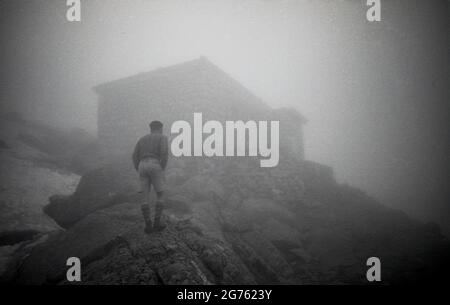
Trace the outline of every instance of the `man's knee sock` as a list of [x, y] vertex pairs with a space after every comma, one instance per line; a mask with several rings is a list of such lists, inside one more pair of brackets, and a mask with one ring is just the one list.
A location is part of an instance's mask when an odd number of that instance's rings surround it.
[[146, 204], [142, 204], [141, 207], [141, 209], [146, 225], [150, 224], [151, 225], [150, 209], [150, 205]]
[[155, 225], [158, 226], [160, 225], [161, 218], [164, 207], [164, 201], [160, 199], [159, 198], [156, 202], [155, 209]]

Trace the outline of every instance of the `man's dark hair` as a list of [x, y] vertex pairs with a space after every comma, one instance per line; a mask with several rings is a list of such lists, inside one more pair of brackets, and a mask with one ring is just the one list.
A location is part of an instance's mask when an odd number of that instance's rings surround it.
[[159, 121], [155, 121], [151, 122], [149, 126], [150, 126], [151, 131], [155, 131], [162, 130], [163, 126], [163, 123]]

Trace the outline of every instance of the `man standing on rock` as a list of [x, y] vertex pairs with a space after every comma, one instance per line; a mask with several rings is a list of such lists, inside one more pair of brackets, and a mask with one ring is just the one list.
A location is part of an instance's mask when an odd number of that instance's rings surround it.
[[[135, 169], [139, 172], [140, 179], [146, 202], [141, 207], [145, 222], [145, 232], [150, 234], [153, 230], [158, 231], [164, 230], [165, 226], [161, 220], [163, 208], [163, 197], [165, 189], [165, 175], [164, 171], [166, 167], [168, 159], [168, 140], [167, 136], [163, 135], [163, 124], [159, 121], [153, 121], [150, 125], [151, 132], [140, 139], [137, 143], [132, 157]], [[155, 213], [154, 224], [153, 227], [150, 213], [151, 199], [151, 188], [152, 184], [156, 192], [157, 198], [155, 206]]]

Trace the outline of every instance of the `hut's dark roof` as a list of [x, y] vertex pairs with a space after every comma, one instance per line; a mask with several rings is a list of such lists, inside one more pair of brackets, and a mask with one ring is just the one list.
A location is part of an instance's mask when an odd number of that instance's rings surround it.
[[[129, 90], [135, 86], [136, 84], [150, 82], [161, 77], [165, 77], [182, 74], [188, 77], [197, 77], [201, 71], [205, 71], [217, 78], [220, 78], [227, 81], [227, 83], [249, 96], [252, 102], [257, 102], [262, 108], [270, 108], [268, 105], [246, 88], [206, 58], [203, 56], [196, 59], [169, 66], [160, 68], [147, 72], [141, 73], [131, 76], [104, 83], [94, 87], [93, 90], [100, 95], [109, 94], [123, 90]], [[274, 111], [291, 117], [295, 117], [302, 123], [306, 123], [306, 119], [297, 110], [282, 108], [280, 109], [275, 109]]]
[[207, 69], [219, 73], [226, 75], [226, 73], [220, 69], [205, 57], [203, 56], [196, 59], [184, 62], [169, 66], [158, 68], [154, 70], [137, 74], [98, 85], [93, 88], [96, 93], [101, 94], [105, 93], [111, 90], [116, 90], [117, 88], [126, 87], [137, 82], [147, 81], [146, 80], [150, 81], [156, 77], [168, 75], [173, 74], [177, 74], [181, 72], [188, 73], [193, 73], [191, 77], [195, 77], [195, 73], [199, 71]]

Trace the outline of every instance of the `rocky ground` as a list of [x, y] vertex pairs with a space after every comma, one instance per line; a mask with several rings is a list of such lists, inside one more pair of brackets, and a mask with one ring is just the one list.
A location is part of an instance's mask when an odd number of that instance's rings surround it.
[[[64, 159], [67, 168], [84, 173], [79, 183], [75, 174], [52, 169], [40, 163], [28, 171], [18, 173], [19, 182], [8, 176], [1, 179], [10, 183], [7, 190], [2, 190], [2, 196], [6, 196], [25, 179], [39, 180], [37, 185], [30, 186], [29, 192], [46, 191], [33, 197], [26, 195], [22, 196], [24, 213], [18, 200], [2, 199], [2, 232], [15, 232], [2, 238], [4, 245], [9, 240], [2, 278], [3, 282], [25, 284], [65, 284], [66, 259], [74, 256], [82, 260], [82, 284], [366, 284], [366, 259], [374, 255], [382, 260], [382, 278], [384, 284], [438, 281], [449, 269], [446, 259], [450, 253], [450, 246], [436, 225], [420, 223], [409, 218], [402, 212], [385, 207], [359, 190], [335, 182], [331, 168], [308, 161], [301, 162], [284, 155], [278, 168], [260, 169], [258, 160], [233, 158], [208, 159], [192, 158], [171, 159], [167, 171], [169, 189], [164, 218], [169, 225], [166, 231], [144, 235], [140, 204], [144, 200], [139, 192], [137, 178], [128, 155], [105, 158], [96, 153], [91, 153], [101, 159], [85, 158], [80, 154]], [[1, 166], [10, 166], [17, 172], [22, 165], [7, 161]], [[4, 143], [10, 147], [12, 141], [5, 138]], [[88, 150], [95, 146], [88, 144], [83, 148]], [[45, 197], [50, 197], [49, 204], [42, 208], [46, 203]], [[2, 159], [9, 153], [2, 151]]]
[[45, 126], [25, 121], [15, 115], [0, 119], [0, 179], [1, 183], [0, 196], [0, 274], [2, 273], [10, 256], [20, 247], [25, 244], [41, 238], [50, 232], [54, 232], [61, 229], [55, 221], [43, 212], [43, 207], [48, 204], [48, 197], [56, 193], [69, 194], [74, 192], [81, 177], [64, 167], [62, 159], [41, 148], [50, 140], [59, 142], [52, 130]]

